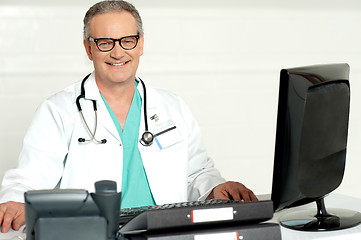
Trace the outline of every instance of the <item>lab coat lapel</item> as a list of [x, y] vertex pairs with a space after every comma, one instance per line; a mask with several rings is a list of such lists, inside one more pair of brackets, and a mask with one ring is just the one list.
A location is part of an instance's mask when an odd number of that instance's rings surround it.
[[93, 73], [85, 83], [84, 88], [85, 86], [85, 98], [88, 99], [96, 100], [97, 104], [98, 120], [98, 127], [102, 125], [105, 129], [107, 131], [113, 136], [120, 142], [121, 142], [120, 137], [112, 119], [108, 111], [102, 98], [101, 97], [99, 90], [96, 84], [94, 73]]

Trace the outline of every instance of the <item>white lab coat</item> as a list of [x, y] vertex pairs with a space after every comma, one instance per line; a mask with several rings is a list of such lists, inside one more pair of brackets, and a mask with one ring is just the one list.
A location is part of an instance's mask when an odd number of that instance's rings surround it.
[[[53, 189], [57, 184], [61, 188], [71, 188], [86, 189], [90, 192], [94, 192], [94, 183], [99, 180], [113, 180], [117, 182], [118, 190], [121, 191], [123, 149], [120, 137], [101, 97], [95, 81], [94, 73], [85, 81], [85, 99], [81, 100], [82, 110], [90, 129], [94, 131], [95, 119], [91, 98], [97, 101], [98, 123], [95, 136], [98, 140], [107, 139], [106, 145], [92, 142], [79, 143], [78, 138], [90, 139], [91, 137], [76, 106], [76, 98], [80, 93], [80, 82], [75, 83], [49, 98], [39, 107], [24, 139], [24, 144], [20, 155], [18, 168], [7, 171], [5, 175], [0, 193], [0, 202], [13, 201], [24, 202], [23, 193], [28, 190], [37, 189]], [[165, 128], [174, 125], [174, 129], [158, 137], [163, 147], [162, 151], [155, 142], [150, 146], [138, 145], [152, 194], [157, 204], [195, 200], [205, 198], [213, 187], [225, 181], [214, 167], [213, 161], [208, 157], [202, 142], [199, 128], [185, 103], [178, 97], [166, 91], [147, 86], [146, 90], [147, 96], [147, 114], [149, 131], [156, 133]], [[139, 132], [139, 140], [145, 129], [143, 107]], [[143, 98], [143, 90], [142, 85], [138, 83], [138, 90]]]

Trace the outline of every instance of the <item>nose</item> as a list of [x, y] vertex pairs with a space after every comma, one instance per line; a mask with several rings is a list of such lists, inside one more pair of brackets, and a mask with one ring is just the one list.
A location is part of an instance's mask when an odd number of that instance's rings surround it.
[[110, 51], [110, 55], [112, 58], [119, 59], [123, 57], [125, 52], [125, 51], [120, 45], [119, 41], [117, 42], [115, 42], [114, 48]]

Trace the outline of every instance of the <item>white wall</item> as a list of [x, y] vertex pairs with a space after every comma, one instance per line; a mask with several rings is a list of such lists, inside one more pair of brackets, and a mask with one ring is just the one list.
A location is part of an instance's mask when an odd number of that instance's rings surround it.
[[[278, 92], [279, 71], [283, 68], [322, 63], [347, 62], [351, 67], [351, 109], [348, 154], [345, 178], [337, 192], [360, 197], [361, 169], [359, 144], [361, 137], [361, 99], [361, 5], [358, 0], [342, 1], [329, 0], [315, 1], [247, 1], [225, 0], [221, 2], [211, 1], [159, 1], [132, 0], [143, 16], [145, 31], [145, 51], [138, 74], [149, 84], [166, 88], [182, 96], [190, 106], [201, 127], [206, 145], [217, 166], [226, 178], [243, 182], [258, 194], [269, 193], [271, 189]], [[86, 11], [94, 1], [52, 1], [40, 0], [34, 1], [0, 0], [0, 178], [7, 169], [15, 167], [22, 144], [22, 139], [36, 109], [43, 99], [71, 83], [80, 79], [93, 69], [82, 47], [82, 19]]]

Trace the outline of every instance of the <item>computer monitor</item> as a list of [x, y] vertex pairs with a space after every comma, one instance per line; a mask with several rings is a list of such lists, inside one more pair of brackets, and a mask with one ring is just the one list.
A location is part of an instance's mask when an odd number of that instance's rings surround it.
[[322, 230], [333, 230], [351, 227], [361, 223], [361, 214], [350, 210], [326, 209], [324, 203], [324, 197], [335, 189], [341, 184], [344, 174], [347, 144], [350, 101], [349, 73], [350, 69], [348, 64], [324, 64], [296, 68], [282, 69], [280, 75], [279, 97], [272, 190], [271, 198], [274, 203], [275, 211], [298, 206], [312, 202], [316, 202], [318, 210], [293, 212], [280, 218], [280, 224], [286, 227], [301, 230], [317, 231]]

